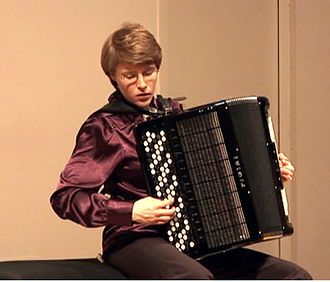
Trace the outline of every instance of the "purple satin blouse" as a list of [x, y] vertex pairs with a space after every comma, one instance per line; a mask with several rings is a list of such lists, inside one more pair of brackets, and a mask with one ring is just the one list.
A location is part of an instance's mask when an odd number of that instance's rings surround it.
[[[158, 235], [159, 226], [148, 226], [132, 222], [131, 218], [133, 205], [135, 201], [147, 196], [146, 185], [136, 149], [134, 130], [136, 124], [143, 121], [143, 115], [136, 113], [124, 114], [117, 114], [106, 112], [102, 112], [87, 119], [78, 133], [76, 140], [76, 144], [71, 157], [61, 174], [56, 190], [52, 195], [50, 200], [52, 207], [58, 216], [64, 219], [68, 219], [87, 227], [98, 227], [105, 226], [103, 233], [103, 253], [110, 252], [141, 236], [153, 236]], [[103, 186], [102, 194], [99, 190]]]

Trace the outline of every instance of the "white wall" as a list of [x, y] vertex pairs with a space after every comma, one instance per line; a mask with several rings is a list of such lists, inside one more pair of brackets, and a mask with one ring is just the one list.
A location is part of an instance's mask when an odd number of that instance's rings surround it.
[[136, 21], [142, 23], [153, 32], [157, 33], [157, 2], [153, 0], [128, 1], [102, 0], [95, 1], [87, 0], [0, 0], [0, 31], [1, 39], [0, 84], [1, 102], [0, 106], [1, 134], [0, 191], [1, 207], [0, 220], [1, 224], [0, 259], [71, 257], [95, 257], [101, 248], [101, 229], [86, 229], [71, 222], [60, 220], [52, 210], [49, 203], [49, 198], [57, 183], [59, 175], [72, 151], [76, 134], [81, 124], [90, 113], [105, 103], [112, 89], [99, 64], [101, 47], [107, 36], [125, 21]]
[[330, 279], [330, 249], [329, 245], [330, 209], [329, 201], [330, 195], [330, 180], [329, 167], [330, 152], [329, 148], [330, 116], [329, 108], [330, 94], [330, 82], [329, 78], [330, 68], [330, 21], [330, 1], [324, 0], [309, 1], [305, 0], [291, 1], [291, 24], [292, 28], [291, 45], [291, 81], [292, 139], [294, 151], [294, 159], [297, 165], [297, 175], [295, 185], [296, 226], [298, 235], [293, 246], [293, 253], [296, 260], [310, 269], [316, 279]]

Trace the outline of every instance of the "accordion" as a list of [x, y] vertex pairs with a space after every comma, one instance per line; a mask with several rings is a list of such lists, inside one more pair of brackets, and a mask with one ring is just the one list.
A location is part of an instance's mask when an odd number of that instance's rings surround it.
[[180, 251], [195, 259], [199, 259], [211, 254], [250, 244], [282, 237], [293, 233], [293, 227], [289, 221], [286, 196], [281, 177], [274, 132], [269, 111], [269, 100], [265, 97], [250, 96], [225, 100], [189, 109], [177, 114], [158, 117], [141, 123], [136, 126], [136, 132], [138, 154], [143, 168], [149, 194], [160, 199], [171, 197], [175, 199], [176, 216], [165, 226], [164, 237]]

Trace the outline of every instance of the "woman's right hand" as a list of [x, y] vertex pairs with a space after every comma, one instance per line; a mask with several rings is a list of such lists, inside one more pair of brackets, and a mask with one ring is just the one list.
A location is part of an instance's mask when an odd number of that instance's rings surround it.
[[165, 224], [175, 216], [175, 207], [172, 206], [174, 202], [174, 198], [162, 200], [157, 199], [150, 196], [139, 200], [134, 203], [132, 213], [132, 220], [138, 223], [154, 225], [159, 224]]

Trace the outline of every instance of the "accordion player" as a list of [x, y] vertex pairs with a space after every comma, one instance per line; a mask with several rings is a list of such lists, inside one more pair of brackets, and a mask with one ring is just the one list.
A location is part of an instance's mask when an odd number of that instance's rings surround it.
[[269, 112], [269, 101], [266, 97], [256, 96], [245, 97], [222, 100], [218, 102], [189, 109], [177, 114], [164, 115], [141, 123], [136, 126], [137, 147], [139, 156], [144, 172], [149, 194], [160, 199], [171, 197], [175, 198], [176, 215], [164, 228], [164, 237], [179, 250], [193, 258], [198, 259], [217, 252], [221, 252], [241, 246], [282, 237], [293, 233], [293, 228], [289, 220], [286, 196], [280, 173], [275, 137]]

